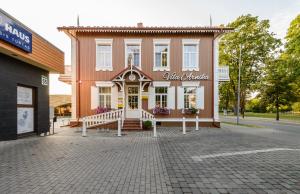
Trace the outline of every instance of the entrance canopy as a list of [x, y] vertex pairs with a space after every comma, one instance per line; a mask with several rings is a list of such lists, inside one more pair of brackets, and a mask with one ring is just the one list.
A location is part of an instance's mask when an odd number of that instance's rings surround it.
[[153, 79], [135, 66], [128, 66], [128, 67], [124, 69], [115, 76], [113, 77], [111, 81], [115, 82], [116, 84], [120, 86], [122, 92], [124, 90], [124, 86], [125, 82], [131, 82], [133, 83], [138, 81], [141, 87], [141, 91], [143, 91], [145, 86], [153, 81]]

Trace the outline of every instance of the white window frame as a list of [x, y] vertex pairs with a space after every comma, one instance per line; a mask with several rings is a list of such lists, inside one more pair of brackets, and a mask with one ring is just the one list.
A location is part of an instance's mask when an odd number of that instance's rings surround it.
[[[98, 86], [99, 98], [99, 106], [101, 106], [100, 100], [100, 96], [104, 96], [104, 106], [106, 107], [100, 107], [103, 108], [109, 108], [107, 107], [106, 106], [106, 97], [109, 96], [110, 96], [110, 109], [114, 108], [112, 106], [112, 99], [113, 101], [112, 96], [112, 87], [106, 86]], [[100, 93], [100, 88], [110, 88], [110, 93], [103, 93], [105, 94], [101, 93], [103, 94]]]
[[125, 68], [128, 67], [128, 57], [127, 46], [130, 45], [134, 45], [139, 46], [139, 52], [140, 50], [139, 57], [139, 64], [140, 62], [139, 66], [134, 66], [140, 69], [142, 69], [141, 66], [142, 66], [141, 63], [142, 63], [141, 61], [142, 57], [140, 56], [142, 56], [142, 52], [141, 47], [142, 39], [124, 39], [125, 49]]
[[[153, 53], [154, 57], [153, 66], [153, 71], [170, 71], [170, 39], [153, 39]], [[167, 58], [167, 66], [165, 67], [157, 67], [155, 66], [156, 62], [156, 56], [155, 49], [156, 45], [167, 45], [168, 49]]]
[[186, 108], [185, 105], [185, 96], [189, 96], [191, 94], [186, 94], [184, 90], [186, 89], [184, 88], [194, 88], [195, 90], [195, 95], [194, 93], [195, 97], [195, 107], [192, 108], [197, 108], [197, 87], [193, 86], [184, 86], [183, 88], [183, 92], [184, 98], [183, 96], [183, 101], [184, 105], [183, 103], [183, 109], [188, 109], [193, 107], [190, 106], [191, 104], [189, 101], [189, 107]]
[[[182, 42], [182, 71], [199, 71], [199, 65], [200, 67], [199, 60], [199, 51], [200, 39], [183, 39]], [[194, 67], [185, 67], [185, 63], [184, 65], [185, 60], [185, 56], [184, 47], [186, 45], [195, 45], [196, 47], [196, 66]]]
[[[113, 71], [112, 59], [113, 57], [112, 48], [113, 39], [95, 39], [96, 45], [96, 71]], [[111, 52], [110, 67], [102, 66], [98, 64], [97, 65], [98, 57], [99, 57], [97, 51], [97, 49], [98, 45], [102, 45], [109, 46], [111, 47]]]
[[[169, 87], [165, 86], [157, 86], [154, 88], [155, 96], [155, 100], [154, 98], [155, 102], [155, 106], [157, 105], [156, 102], [156, 96], [160, 96], [160, 100], [159, 105], [160, 103], [159, 107], [162, 108], [167, 108], [168, 106], [168, 93]], [[156, 93], [156, 88], [164, 88], [168, 89], [166, 91], [166, 93]], [[162, 96], [166, 96], [166, 106], [164, 107], [162, 107]]]

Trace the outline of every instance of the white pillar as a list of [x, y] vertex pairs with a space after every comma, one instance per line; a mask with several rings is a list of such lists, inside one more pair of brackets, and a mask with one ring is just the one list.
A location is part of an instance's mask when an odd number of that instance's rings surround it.
[[71, 90], [72, 94], [71, 99], [72, 104], [71, 111], [71, 120], [73, 121], [77, 121], [77, 76], [76, 78], [77, 70], [77, 53], [76, 49], [77, 45], [76, 39], [72, 37], [71, 40], [71, 73], [70, 71], [71, 77]]
[[153, 122], [153, 137], [157, 137], [156, 123], [156, 119], [154, 117]]
[[196, 119], [196, 130], [195, 128], [196, 131], [199, 130], [199, 118], [197, 114]]
[[139, 108], [140, 122], [140, 126], [142, 129], [142, 81], [140, 80], [139, 95]]
[[215, 37], [213, 44], [214, 42], [214, 57], [213, 55], [214, 63], [214, 121], [219, 121], [219, 83], [218, 76], [219, 58], [219, 37], [217, 37], [216, 39]]
[[86, 122], [84, 117], [82, 121], [83, 122], [82, 135], [82, 137], [86, 137], [87, 136], [86, 131], [87, 130], [86, 127]]
[[121, 119], [119, 116], [118, 121], [118, 135], [116, 136], [121, 137], [122, 136], [121, 131]]
[[183, 133], [185, 136], [186, 132], [186, 123], [185, 118], [184, 116], [182, 120], [183, 122]]

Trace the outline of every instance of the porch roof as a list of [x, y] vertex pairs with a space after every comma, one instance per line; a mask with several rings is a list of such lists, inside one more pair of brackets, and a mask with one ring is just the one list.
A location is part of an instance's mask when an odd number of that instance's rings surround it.
[[124, 69], [120, 72], [114, 76], [113, 77], [111, 80], [112, 81], [120, 81], [117, 79], [121, 77], [123, 78], [125, 74], [126, 74], [130, 71], [132, 70], [133, 72], [137, 72], [140, 76], [144, 76], [147, 80], [148, 78], [148, 81], [153, 81], [153, 79], [148, 75], [138, 68], [134, 66], [128, 66], [128, 67]]

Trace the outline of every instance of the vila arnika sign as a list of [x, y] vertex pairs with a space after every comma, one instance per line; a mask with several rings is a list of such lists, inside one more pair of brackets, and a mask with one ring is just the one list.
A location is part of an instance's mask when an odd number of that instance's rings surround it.
[[180, 75], [179, 76], [176, 72], [170, 73], [171, 72], [167, 72], [163, 74], [163, 79], [173, 81], [171, 80], [187, 81], [204, 80], [208, 80], [208, 75], [204, 74], [196, 75], [195, 76], [193, 72], [189, 73], [183, 73]]

